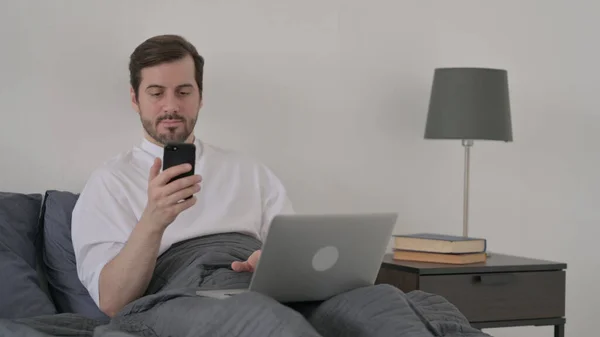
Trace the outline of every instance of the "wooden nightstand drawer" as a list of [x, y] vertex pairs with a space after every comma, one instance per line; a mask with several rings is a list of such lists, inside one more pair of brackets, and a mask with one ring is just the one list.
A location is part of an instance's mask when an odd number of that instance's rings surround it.
[[376, 281], [377, 284], [390, 284], [407, 293], [411, 291], [418, 290], [441, 295], [456, 306], [467, 318], [476, 329], [524, 326], [541, 326], [554, 325], [554, 337], [564, 337], [565, 313], [565, 281], [567, 264], [563, 263], [502, 254], [492, 253], [484, 263], [457, 265], [394, 260], [392, 254], [386, 254]]
[[443, 296], [457, 307], [467, 318], [471, 322], [498, 320], [498, 321], [555, 317], [562, 317], [565, 313], [565, 301], [564, 296], [552, 296], [552, 294], [565, 294], [565, 271], [535, 271], [533, 272], [511, 272], [443, 275], [422, 275], [419, 279], [419, 289]]

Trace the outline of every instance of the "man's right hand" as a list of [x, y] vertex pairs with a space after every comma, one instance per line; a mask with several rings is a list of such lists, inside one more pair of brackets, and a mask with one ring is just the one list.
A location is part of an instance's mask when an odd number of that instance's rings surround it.
[[[153, 165], [150, 170], [148, 186], [148, 199], [146, 207], [141, 217], [140, 222], [148, 226], [151, 230], [164, 231], [176, 218], [181, 212], [189, 208], [195, 204], [197, 199], [194, 194], [200, 191], [200, 184], [201, 178], [198, 174], [176, 180], [170, 183], [168, 182], [173, 178], [192, 169], [191, 165], [187, 164], [183, 164], [175, 166], [160, 172], [161, 166], [161, 160], [156, 158]], [[185, 199], [191, 196], [191, 199]]]

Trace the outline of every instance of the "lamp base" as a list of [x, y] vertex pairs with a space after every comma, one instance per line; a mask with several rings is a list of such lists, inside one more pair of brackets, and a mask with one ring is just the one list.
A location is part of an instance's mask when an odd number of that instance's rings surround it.
[[463, 139], [462, 144], [464, 148], [464, 176], [463, 207], [463, 237], [468, 237], [468, 230], [469, 196], [470, 167], [470, 150], [473, 145], [473, 140], [469, 139]]

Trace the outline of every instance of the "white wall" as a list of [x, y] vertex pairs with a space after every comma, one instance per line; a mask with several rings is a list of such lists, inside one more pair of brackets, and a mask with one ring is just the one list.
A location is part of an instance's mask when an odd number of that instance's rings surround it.
[[[130, 52], [142, 40], [155, 34], [178, 33], [189, 38], [206, 58], [205, 101], [196, 134], [207, 141], [253, 153], [273, 168], [284, 179], [299, 212], [398, 210], [400, 215], [397, 232], [431, 231], [461, 233], [463, 151], [459, 142], [423, 140], [423, 132], [433, 68], [445, 66], [483, 66], [507, 68], [510, 80], [515, 142], [511, 143], [478, 142], [473, 149], [471, 223], [471, 235], [486, 237], [493, 251], [568, 262], [567, 336], [593, 335], [599, 297], [600, 265], [595, 247], [600, 236], [600, 186], [598, 150], [600, 146], [599, 73], [600, 50], [597, 37], [600, 4], [596, 1], [467, 1], [329, 0], [181, 1], [177, 3], [140, 1], [34, 1], [12, 0], [0, 4], [0, 156], [1, 160], [0, 190], [39, 192], [49, 189], [80, 190], [89, 172], [104, 160], [141, 140], [139, 121], [129, 105], [127, 63]], [[551, 336], [550, 327], [488, 330], [495, 336]]]

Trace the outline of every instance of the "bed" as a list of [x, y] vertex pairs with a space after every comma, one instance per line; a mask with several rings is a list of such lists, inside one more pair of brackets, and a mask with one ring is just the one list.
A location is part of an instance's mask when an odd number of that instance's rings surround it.
[[419, 291], [404, 293], [388, 285], [379, 285], [349, 292], [322, 303], [278, 304], [259, 294], [249, 293], [223, 300], [197, 297], [195, 290], [220, 287], [235, 288], [247, 286], [250, 280], [250, 273], [235, 273], [229, 267], [231, 261], [243, 258], [259, 247], [260, 243], [249, 237], [239, 234], [224, 234], [190, 240], [177, 244], [159, 257], [154, 275], [144, 296], [128, 305], [111, 319], [100, 311], [78, 279], [70, 236], [71, 212], [79, 195], [70, 192], [51, 190], [40, 194], [0, 192], [0, 336], [23, 336], [44, 337], [67, 336], [360, 336], [387, 336], [426, 337], [430, 336], [469, 337], [490, 336], [470, 326], [465, 317], [450, 303], [440, 296]]

